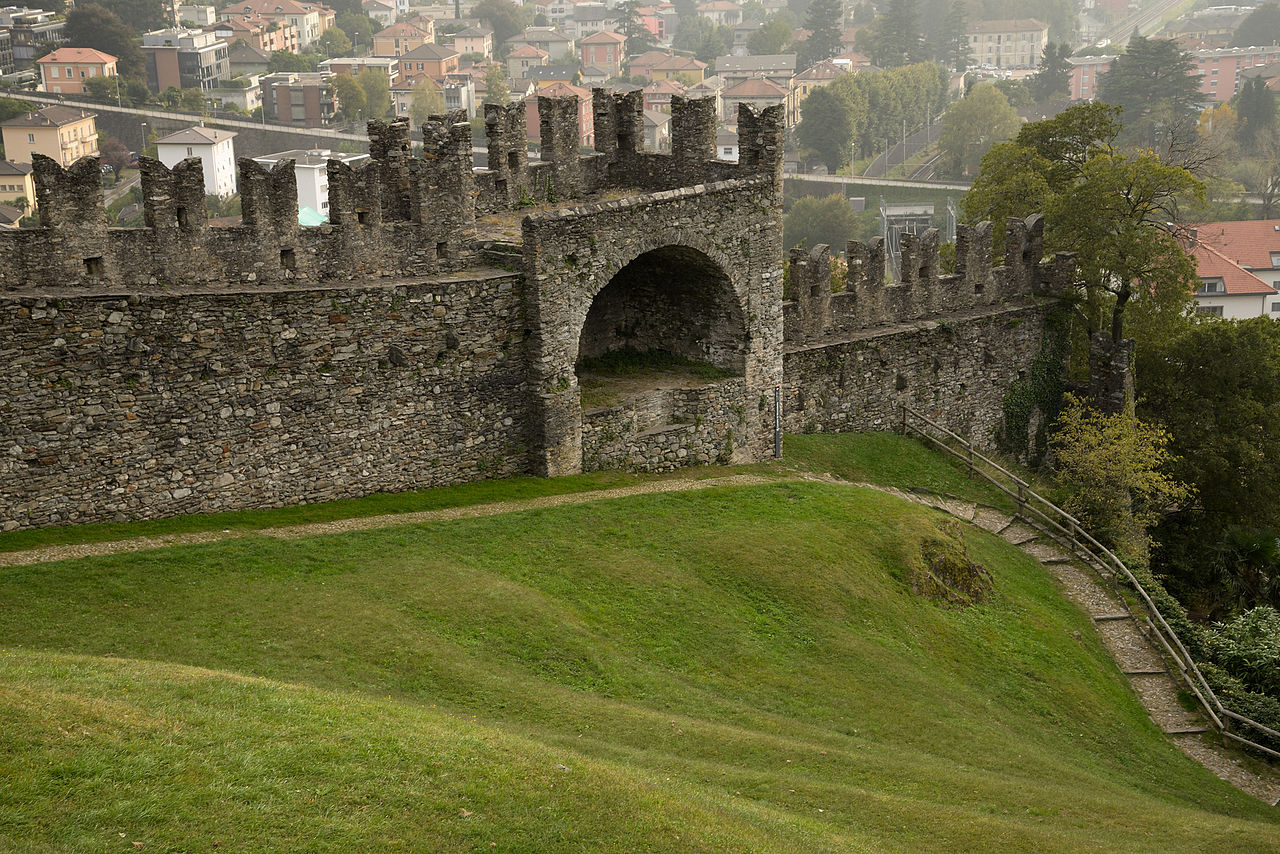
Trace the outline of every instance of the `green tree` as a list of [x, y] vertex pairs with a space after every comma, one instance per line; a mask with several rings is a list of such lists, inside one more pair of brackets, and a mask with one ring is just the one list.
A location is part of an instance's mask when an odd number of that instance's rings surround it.
[[785, 46], [789, 43], [792, 35], [792, 27], [783, 20], [775, 19], [764, 23], [752, 33], [747, 42], [747, 49], [751, 55], [773, 55], [780, 54]]
[[119, 78], [99, 76], [84, 80], [84, 86], [89, 96], [98, 101], [115, 103], [117, 94], [117, 88], [120, 84]]
[[1015, 110], [1029, 110], [1035, 106], [1035, 102], [1026, 83], [1022, 80], [1008, 79], [996, 79], [991, 84], [1004, 96]]
[[922, 35], [918, 24], [914, 0], [891, 0], [888, 9], [869, 26], [859, 31], [857, 45], [870, 55], [873, 63], [884, 68], [898, 67], [922, 59]]
[[511, 93], [505, 72], [501, 64], [495, 64], [490, 66], [486, 73], [485, 79], [487, 92], [485, 98], [485, 103], [504, 105], [510, 101]]
[[34, 110], [35, 106], [30, 102], [4, 97], [0, 97], [0, 122], [23, 115]]
[[853, 106], [834, 86], [815, 88], [802, 104], [802, 120], [797, 129], [797, 139], [802, 149], [825, 163], [830, 174], [834, 174], [851, 160], [851, 150], [856, 130], [856, 118]]
[[494, 44], [503, 44], [526, 27], [526, 19], [524, 9], [509, 0], [481, 0], [472, 7], [471, 15], [485, 22], [494, 32]]
[[428, 77], [422, 77], [416, 82], [411, 91], [410, 113], [411, 123], [415, 126], [420, 126], [426, 123], [430, 116], [443, 114], [444, 110], [444, 104], [443, 95], [438, 85]]
[[1245, 79], [1234, 100], [1240, 124], [1236, 136], [1244, 147], [1249, 148], [1255, 143], [1262, 132], [1275, 127], [1277, 112], [1275, 94], [1267, 88], [1266, 81], [1259, 77]]
[[386, 115], [391, 109], [389, 86], [386, 74], [372, 68], [364, 68], [356, 76], [356, 80], [364, 91], [365, 99], [365, 116], [369, 118], [378, 118]]
[[1140, 414], [1162, 425], [1172, 436], [1171, 449], [1180, 457], [1174, 475], [1195, 487], [1196, 495], [1161, 525], [1156, 534], [1163, 547], [1156, 552], [1154, 566], [1181, 600], [1204, 614], [1251, 602], [1258, 589], [1241, 598], [1261, 570], [1255, 550], [1244, 547], [1250, 536], [1280, 528], [1280, 446], [1275, 442], [1280, 425], [1280, 325], [1265, 316], [1244, 321], [1211, 320], [1184, 326], [1178, 334], [1164, 336], [1137, 375]]
[[341, 29], [351, 41], [356, 49], [357, 54], [362, 50], [371, 53], [374, 33], [381, 28], [376, 26], [374, 22], [360, 11], [343, 11], [336, 16], [335, 25]]
[[184, 111], [203, 113], [207, 112], [208, 103], [202, 90], [198, 88], [188, 88], [182, 90], [180, 95], [179, 104]]
[[972, 62], [973, 58], [970, 39], [968, 34], [965, 7], [962, 0], [955, 0], [948, 9], [943, 28], [939, 35], [935, 56], [942, 64], [954, 71], [964, 71]]
[[68, 15], [63, 33], [69, 46], [90, 48], [102, 51], [117, 57], [117, 73], [127, 78], [141, 78], [145, 73], [145, 61], [133, 31], [121, 18], [103, 5], [95, 4], [87, 4], [74, 8]]
[[351, 122], [358, 121], [361, 116], [365, 115], [366, 103], [366, 94], [359, 82], [353, 76], [343, 74], [334, 76], [332, 83], [339, 104], [338, 113], [346, 121]]
[[836, 55], [841, 52], [843, 17], [844, 8], [842, 0], [813, 0], [809, 5], [805, 19], [805, 26], [811, 33], [800, 45], [799, 58], [799, 67], [806, 68]]
[[1004, 95], [991, 83], [981, 83], [973, 88], [966, 97], [953, 104], [942, 117], [942, 127], [938, 144], [947, 171], [951, 174], [971, 174], [977, 172], [983, 157], [995, 143], [1010, 139], [1018, 132], [1020, 125], [1019, 117]]
[[640, 14], [641, 3], [637, 0], [625, 0], [615, 7], [618, 15], [619, 27], [618, 32], [626, 38], [624, 48], [627, 56], [634, 56], [651, 49], [654, 45], [653, 34], [645, 27]]
[[1234, 34], [1230, 46], [1239, 47], [1280, 44], [1280, 6], [1275, 3], [1266, 3], [1257, 7], [1241, 21]]
[[115, 14], [134, 32], [145, 32], [163, 27], [167, 22], [165, 17], [164, 6], [160, 0], [103, 0], [102, 5]]
[[327, 29], [313, 44], [318, 51], [327, 58], [332, 58], [350, 55], [353, 48], [352, 42], [344, 31], [340, 27], [332, 26]]
[[1194, 115], [1201, 97], [1190, 56], [1170, 40], [1133, 36], [1124, 54], [1118, 57], [1109, 70], [1099, 77], [1099, 100], [1121, 107], [1125, 139], [1152, 148], [1163, 147], [1170, 130]]
[[[1085, 297], [1080, 316], [1088, 334], [1104, 333], [1115, 343], [1125, 338], [1124, 320], [1131, 300], [1140, 293], [1138, 312], [1155, 317], [1182, 314], [1195, 280], [1195, 267], [1170, 231], [1179, 197], [1203, 198], [1203, 185], [1184, 168], [1167, 163], [1148, 149], [1122, 153], [1115, 141], [1120, 129], [1115, 106], [1099, 103], [1073, 106], [1053, 119], [1024, 125], [1013, 142], [997, 145], [983, 158], [980, 171], [963, 203], [966, 219], [1002, 222], [1005, 217], [1044, 212], [1046, 249], [1076, 252], [1079, 281]], [[1139, 338], [1139, 352], [1150, 343]], [[1144, 324], [1157, 321], [1144, 317]]]
[[1158, 426], [1140, 420], [1131, 413], [1105, 414], [1070, 396], [1057, 421], [1051, 442], [1055, 452], [1055, 470], [1071, 491], [1063, 507], [1079, 519], [1093, 535], [1119, 549], [1128, 557], [1145, 560], [1149, 550], [1148, 532], [1169, 508], [1187, 500], [1193, 492], [1169, 473], [1177, 461], [1170, 449], [1171, 437]]
[[269, 73], [282, 72], [313, 72], [318, 68], [319, 56], [315, 54], [298, 54], [281, 50], [273, 52], [266, 68]]
[[1068, 60], [1071, 54], [1070, 46], [1065, 43], [1050, 42], [1046, 46], [1036, 74], [1032, 79], [1030, 88], [1036, 100], [1043, 101], [1057, 95], [1067, 96], [1070, 90], [1070, 64]]
[[847, 241], [852, 238], [857, 227], [856, 216], [848, 199], [837, 194], [824, 197], [806, 196], [796, 200], [784, 218], [784, 246], [789, 247], [801, 245], [812, 246], [826, 244], [832, 247], [835, 253], [842, 251]]
[[119, 139], [104, 133], [99, 133], [99, 157], [104, 164], [112, 167], [114, 177], [118, 181], [121, 173], [128, 166], [130, 151]]

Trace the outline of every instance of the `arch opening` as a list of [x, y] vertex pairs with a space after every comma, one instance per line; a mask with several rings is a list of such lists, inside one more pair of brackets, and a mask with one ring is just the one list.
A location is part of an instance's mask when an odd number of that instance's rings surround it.
[[588, 470], [624, 466], [654, 470], [695, 463], [726, 461], [733, 456], [735, 429], [740, 440], [749, 341], [743, 315], [730, 275], [704, 253], [687, 246], [671, 245], [643, 253], [624, 266], [593, 299], [579, 334], [576, 370], [582, 408], [583, 469]]

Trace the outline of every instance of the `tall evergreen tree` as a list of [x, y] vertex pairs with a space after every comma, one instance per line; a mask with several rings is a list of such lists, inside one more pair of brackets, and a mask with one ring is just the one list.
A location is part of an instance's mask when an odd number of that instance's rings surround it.
[[626, 37], [625, 52], [627, 56], [634, 56], [645, 52], [653, 47], [653, 35], [644, 25], [639, 13], [640, 3], [636, 0], [625, 0], [617, 6], [619, 21], [619, 33]]
[[1189, 55], [1169, 39], [1150, 39], [1136, 34], [1130, 41], [1126, 50], [1099, 79], [1099, 100], [1122, 107], [1121, 120], [1125, 129], [1123, 139], [1157, 149], [1163, 141], [1163, 135], [1195, 113], [1197, 102], [1201, 100], [1196, 77], [1192, 76], [1193, 64]]
[[1256, 77], [1245, 80], [1236, 99], [1236, 109], [1241, 123], [1237, 132], [1238, 140], [1247, 147], [1251, 147], [1262, 132], [1274, 125], [1277, 112], [1275, 94], [1268, 89], [1264, 80]]
[[843, 6], [842, 0], [811, 0], [805, 21], [805, 27], [810, 30], [810, 34], [801, 47], [799, 59], [802, 67], [807, 68], [840, 53], [842, 40]]
[[920, 59], [922, 39], [918, 24], [914, 0], [892, 0], [886, 12], [875, 20], [859, 42], [870, 53], [873, 63], [885, 68], [898, 67]]
[[967, 30], [967, 19], [963, 0], [954, 0], [947, 13], [936, 55], [937, 59], [950, 69], [957, 71], [964, 71], [972, 61], [972, 52], [970, 40]]
[[1036, 100], [1046, 100], [1055, 94], [1069, 92], [1070, 86], [1070, 64], [1067, 58], [1072, 54], [1069, 44], [1049, 42], [1046, 46], [1039, 65], [1039, 69], [1031, 82], [1031, 91]]

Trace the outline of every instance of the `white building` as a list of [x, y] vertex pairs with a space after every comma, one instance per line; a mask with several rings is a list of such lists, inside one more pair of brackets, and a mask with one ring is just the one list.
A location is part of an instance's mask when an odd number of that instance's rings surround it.
[[157, 158], [170, 169], [188, 157], [201, 157], [206, 193], [225, 198], [234, 195], [237, 191], [235, 158], [233, 140], [235, 132], [213, 128], [207, 128], [202, 125], [188, 128], [157, 140]]
[[284, 160], [293, 159], [296, 179], [300, 219], [304, 216], [303, 209], [308, 208], [317, 213], [327, 221], [329, 213], [328, 182], [327, 164], [329, 160], [337, 160], [352, 166], [357, 166], [369, 159], [369, 155], [334, 152], [326, 149], [297, 149], [256, 157], [255, 161], [269, 168]]
[[1195, 296], [1198, 313], [1236, 319], [1264, 316], [1280, 320], [1280, 220], [1205, 222], [1191, 232], [1190, 245], [1186, 247], [1196, 260], [1199, 283]]

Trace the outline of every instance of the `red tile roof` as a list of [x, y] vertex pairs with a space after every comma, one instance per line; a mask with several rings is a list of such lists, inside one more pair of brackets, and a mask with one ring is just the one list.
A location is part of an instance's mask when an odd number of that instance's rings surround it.
[[1204, 223], [1198, 226], [1196, 240], [1210, 246], [1235, 263], [1249, 269], [1274, 269], [1280, 266], [1272, 263], [1271, 252], [1280, 252], [1280, 220], [1251, 220]]
[[48, 63], [53, 64], [66, 62], [73, 63], [89, 63], [102, 64], [116, 62], [118, 57], [90, 48], [76, 47], [64, 47], [56, 50], [39, 59], [36, 63]]
[[1229, 296], [1267, 294], [1276, 294], [1276, 289], [1225, 256], [1213, 247], [1201, 242], [1193, 244], [1190, 251], [1197, 263], [1198, 277], [1203, 280], [1221, 278], [1225, 287], [1225, 295]]

